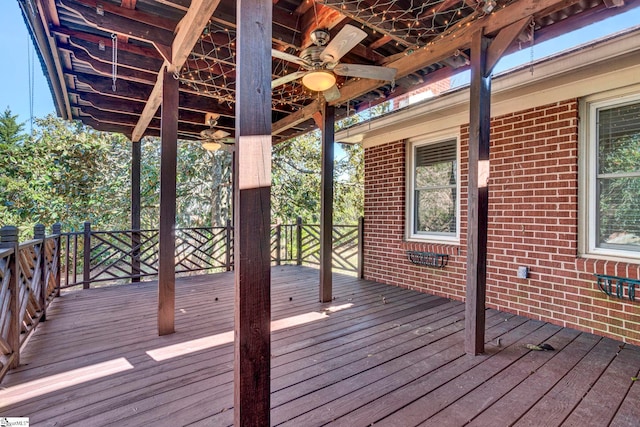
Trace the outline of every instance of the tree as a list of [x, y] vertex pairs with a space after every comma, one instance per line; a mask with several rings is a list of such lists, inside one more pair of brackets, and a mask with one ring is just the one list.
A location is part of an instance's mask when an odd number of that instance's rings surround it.
[[21, 144], [26, 139], [26, 135], [23, 134], [24, 124], [17, 123], [17, 115], [12, 115], [9, 107], [7, 107], [3, 114], [0, 117], [0, 146], [3, 150], [7, 147]]

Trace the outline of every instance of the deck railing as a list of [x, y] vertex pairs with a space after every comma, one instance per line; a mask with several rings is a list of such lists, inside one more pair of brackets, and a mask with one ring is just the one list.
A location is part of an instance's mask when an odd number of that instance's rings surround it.
[[60, 283], [60, 227], [57, 223], [53, 228], [52, 235], [46, 236], [44, 226], [38, 224], [34, 230], [34, 239], [22, 243], [18, 243], [18, 231], [16, 227], [8, 226], [0, 229], [0, 380], [7, 370], [19, 366], [20, 348], [39, 322], [46, 320], [46, 308], [59, 291]]
[[[91, 228], [91, 224], [86, 222], [82, 231], [62, 233], [62, 288], [81, 286], [86, 289], [104, 283], [125, 283], [138, 281], [142, 278], [156, 276], [158, 272], [158, 239], [159, 233], [157, 229], [141, 230], [96, 231]], [[176, 273], [180, 275], [203, 271], [210, 272], [229, 271], [233, 269], [233, 227], [229, 221], [225, 227], [179, 228], [175, 230], [176, 242], [176, 251], [175, 255]], [[299, 217], [295, 223], [271, 225], [271, 258], [273, 264], [319, 265], [320, 243], [320, 224], [304, 224]], [[358, 249], [362, 242], [362, 219], [360, 225], [335, 225], [333, 229], [334, 248], [333, 265], [336, 270], [359, 273], [362, 263], [360, 259], [362, 251]]]
[[[52, 299], [60, 293], [60, 289], [78, 286], [86, 289], [97, 285], [118, 282], [133, 282], [158, 274], [158, 230], [94, 231], [89, 223], [85, 223], [83, 231], [61, 233], [60, 224], [53, 225], [51, 235], [45, 235], [45, 226], [35, 226], [33, 239], [22, 243], [18, 243], [18, 229], [10, 225], [0, 228], [0, 381], [11, 367], [18, 367], [21, 347], [39, 322], [46, 320], [46, 310]], [[233, 228], [229, 222], [225, 227], [184, 228], [176, 229], [175, 265], [177, 274], [188, 274], [201, 271], [212, 272], [233, 270]], [[315, 224], [303, 224], [299, 218], [295, 224], [277, 224], [272, 226], [271, 255], [273, 264], [319, 265], [320, 241], [320, 226]], [[333, 230], [334, 248], [333, 265], [336, 270], [357, 273], [361, 278], [363, 222], [362, 218], [358, 225], [336, 225]]]

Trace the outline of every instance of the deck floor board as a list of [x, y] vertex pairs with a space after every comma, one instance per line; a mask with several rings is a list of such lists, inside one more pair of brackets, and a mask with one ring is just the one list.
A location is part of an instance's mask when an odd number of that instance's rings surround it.
[[[334, 300], [330, 303], [318, 303], [318, 270], [284, 265], [272, 269], [272, 426], [423, 426], [593, 425], [633, 426], [639, 421], [640, 382], [632, 380], [640, 371], [640, 349], [616, 341], [498, 311], [487, 309], [485, 355], [473, 357], [464, 354], [464, 303], [340, 275], [334, 277]], [[49, 309], [48, 318], [31, 337], [21, 359], [23, 365], [8, 374], [0, 386], [0, 416], [27, 416], [35, 426], [175, 426], [229, 426], [233, 424], [233, 273], [178, 278], [176, 289], [176, 334], [162, 337], [156, 336], [157, 282], [65, 292]], [[535, 352], [525, 345], [549, 342], [556, 351]], [[201, 341], [217, 338], [206, 347], [196, 347]], [[125, 368], [111, 368], [113, 362], [123, 363]], [[192, 350], [179, 353], [189, 345]]]

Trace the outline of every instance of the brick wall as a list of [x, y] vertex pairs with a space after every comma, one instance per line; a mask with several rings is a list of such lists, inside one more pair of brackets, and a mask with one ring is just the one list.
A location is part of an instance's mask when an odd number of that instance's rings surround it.
[[[599, 291], [593, 273], [601, 273], [633, 278], [640, 278], [640, 264], [578, 258], [578, 100], [569, 100], [498, 117], [492, 119], [489, 227], [487, 262], [487, 306], [493, 308], [634, 343], [640, 344], [640, 304], [608, 297]], [[365, 278], [463, 301], [465, 293], [468, 160], [468, 125], [460, 128], [461, 146], [461, 239], [459, 245], [438, 245], [405, 241], [405, 143], [401, 141], [365, 149]], [[449, 254], [449, 264], [443, 270], [417, 266], [406, 260], [406, 250], [417, 250]], [[528, 279], [517, 279], [516, 274], [518, 266], [527, 266], [531, 271]]]

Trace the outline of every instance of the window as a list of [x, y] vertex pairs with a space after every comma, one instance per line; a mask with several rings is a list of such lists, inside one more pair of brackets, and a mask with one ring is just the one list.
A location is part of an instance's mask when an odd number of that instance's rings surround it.
[[409, 143], [408, 148], [409, 155], [408, 200], [407, 212], [408, 238], [413, 239], [420, 239], [444, 241], [456, 241], [458, 237], [458, 211], [459, 207], [458, 198], [458, 154], [457, 139], [450, 139], [433, 143], [417, 142]]
[[640, 258], [640, 96], [634, 96], [587, 103], [588, 113], [588, 122], [585, 154], [588, 160], [587, 177], [589, 188], [585, 195], [587, 202], [586, 226], [587, 242], [586, 253]]

